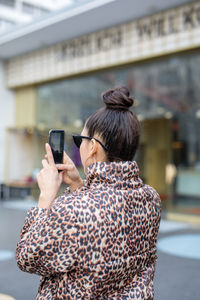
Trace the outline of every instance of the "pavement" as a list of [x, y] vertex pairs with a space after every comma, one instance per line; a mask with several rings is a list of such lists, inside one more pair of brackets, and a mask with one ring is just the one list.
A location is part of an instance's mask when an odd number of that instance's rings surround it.
[[[163, 218], [161, 222], [158, 241], [158, 258], [154, 283], [155, 291], [155, 295], [154, 300], [200, 300], [200, 224], [194, 224], [179, 222], [168, 221]], [[17, 267], [14, 255], [20, 232], [24, 223], [26, 212], [29, 208], [36, 205], [36, 202], [21, 200], [12, 201], [1, 201], [0, 204], [0, 300], [7, 300], [11, 299], [22, 300], [35, 300], [39, 283], [39, 276], [22, 272]]]

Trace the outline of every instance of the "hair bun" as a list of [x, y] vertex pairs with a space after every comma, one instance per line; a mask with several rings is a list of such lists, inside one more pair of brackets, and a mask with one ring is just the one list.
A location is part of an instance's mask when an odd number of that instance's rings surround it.
[[102, 99], [108, 109], [123, 110], [127, 110], [134, 104], [134, 100], [130, 97], [129, 96], [130, 94], [128, 89], [124, 86], [120, 86], [113, 89], [111, 89], [107, 91], [102, 94]]

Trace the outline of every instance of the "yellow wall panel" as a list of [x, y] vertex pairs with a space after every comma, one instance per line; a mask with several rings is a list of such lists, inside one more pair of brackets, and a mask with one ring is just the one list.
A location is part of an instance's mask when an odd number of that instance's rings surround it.
[[33, 87], [24, 87], [26, 88], [21, 88], [16, 90], [16, 126], [19, 127], [30, 127], [35, 126], [36, 120], [36, 115], [35, 117], [36, 109], [36, 95], [35, 88]]
[[166, 167], [169, 163], [171, 159], [171, 131], [170, 120], [164, 119], [156, 119], [144, 121], [142, 125], [142, 129], [141, 144], [143, 145], [142, 152], [142, 157], [140, 158], [142, 166], [142, 174], [141, 174], [144, 179], [146, 183], [154, 187], [160, 194], [165, 195], [167, 194], [167, 185], [165, 175], [166, 171]]

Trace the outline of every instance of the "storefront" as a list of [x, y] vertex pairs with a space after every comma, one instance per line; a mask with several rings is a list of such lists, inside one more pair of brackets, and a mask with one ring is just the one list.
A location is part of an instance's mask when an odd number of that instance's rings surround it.
[[[16, 120], [16, 127], [8, 129], [8, 156], [14, 155], [11, 145], [12, 139], [23, 149], [19, 163], [24, 159], [24, 155], [29, 156], [29, 164], [25, 166], [20, 175], [40, 167], [41, 158], [44, 154], [44, 143], [48, 137], [48, 129], [53, 128], [65, 128], [67, 135], [67, 150], [75, 161], [80, 167], [80, 160], [71, 138], [71, 134], [80, 132], [84, 123], [88, 116], [102, 105], [100, 96], [103, 91], [111, 87], [119, 85], [127, 85], [135, 99], [135, 104], [134, 108], [142, 124], [142, 134], [140, 148], [135, 158], [138, 162], [144, 182], [151, 185], [157, 189], [163, 200], [163, 207], [170, 211], [176, 211], [188, 214], [200, 214], [200, 85], [200, 7], [199, 2], [195, 3], [149, 17], [138, 20], [64, 43], [17, 58], [11, 59], [7, 65], [7, 80], [8, 86], [16, 90], [16, 101], [17, 105]], [[9, 179], [11, 167], [8, 159], [7, 167]]]

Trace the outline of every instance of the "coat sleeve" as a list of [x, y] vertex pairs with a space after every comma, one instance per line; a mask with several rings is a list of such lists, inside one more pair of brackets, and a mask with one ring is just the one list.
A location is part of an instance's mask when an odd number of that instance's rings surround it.
[[[79, 232], [73, 212], [73, 201], [69, 201], [67, 205], [62, 203], [62, 199], [59, 206], [54, 205], [51, 209], [44, 209], [36, 207], [29, 210], [22, 230], [20, 235], [20, 239], [17, 245], [16, 254], [17, 266], [23, 271], [44, 276], [48, 276], [55, 273], [66, 272], [74, 268], [77, 264], [77, 239]], [[63, 196], [59, 198], [64, 198]]]

